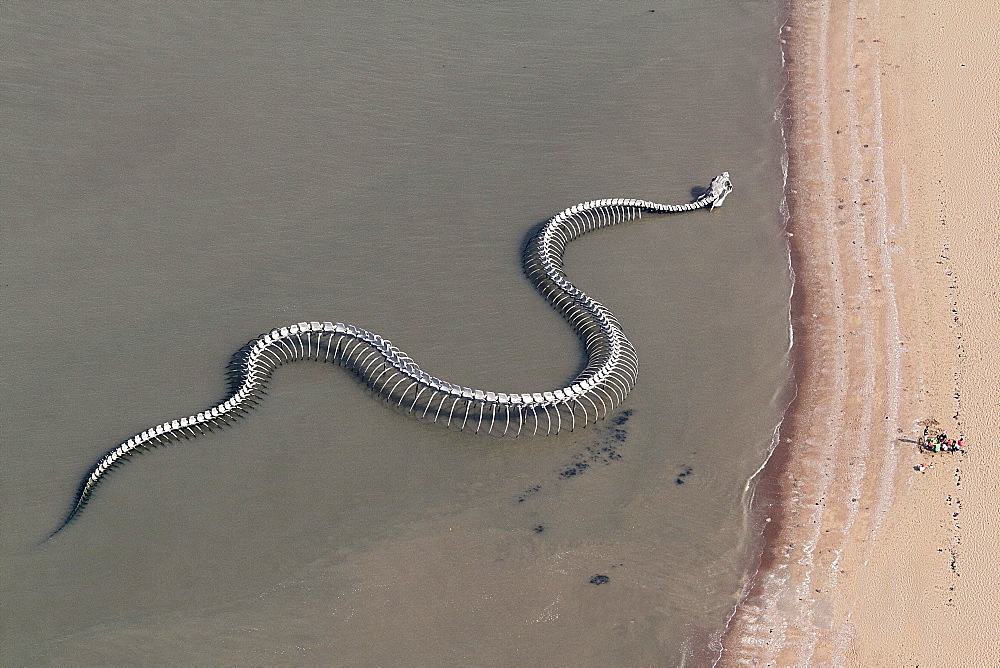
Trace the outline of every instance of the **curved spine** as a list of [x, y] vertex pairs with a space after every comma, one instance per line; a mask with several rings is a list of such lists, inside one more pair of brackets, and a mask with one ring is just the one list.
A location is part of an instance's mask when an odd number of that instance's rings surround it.
[[[69, 513], [50, 538], [79, 515], [106, 474], [134, 453], [181, 438], [190, 439], [243, 416], [262, 398], [273, 371], [284, 363], [304, 359], [331, 362], [347, 368], [393, 407], [422, 418], [473, 431], [498, 436], [560, 432], [568, 424], [571, 431], [582, 417], [582, 427], [603, 418], [623, 401], [637, 380], [639, 358], [611, 311], [572, 284], [563, 270], [563, 254], [568, 243], [588, 232], [639, 218], [645, 213], [673, 213], [720, 206], [732, 189], [727, 171], [714, 179], [704, 194], [686, 205], [667, 205], [636, 199], [602, 199], [575, 205], [551, 217], [527, 244], [523, 256], [524, 271], [529, 280], [574, 329], [584, 345], [588, 361], [584, 369], [565, 387], [546, 392], [510, 393], [460, 387], [424, 373], [410, 358], [381, 336], [348, 324], [312, 321], [277, 328], [247, 343], [233, 356], [228, 368], [230, 392], [222, 402], [201, 412], [146, 429], [104, 454], [82, 481]], [[545, 413], [544, 424], [538, 411]]]

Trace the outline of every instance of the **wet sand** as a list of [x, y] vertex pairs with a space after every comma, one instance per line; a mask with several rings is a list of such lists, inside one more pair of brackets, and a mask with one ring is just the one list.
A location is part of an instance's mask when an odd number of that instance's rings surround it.
[[[1000, 327], [997, 181], [998, 129], [996, 63], [1000, 9], [990, 1], [960, 3], [853, 0], [849, 2], [793, 2], [783, 33], [788, 75], [789, 230], [796, 281], [793, 309], [796, 398], [781, 432], [780, 444], [762, 475], [754, 513], [764, 529], [764, 555], [724, 638], [722, 664], [823, 665], [995, 665], [999, 660], [1000, 566], [993, 555], [1000, 538], [996, 495], [1000, 492], [1000, 411], [994, 389], [1000, 373]], [[936, 418], [950, 435], [965, 435], [966, 454], [920, 455], [915, 442], [925, 418]], [[922, 462], [933, 466], [921, 474], [913, 468]]]

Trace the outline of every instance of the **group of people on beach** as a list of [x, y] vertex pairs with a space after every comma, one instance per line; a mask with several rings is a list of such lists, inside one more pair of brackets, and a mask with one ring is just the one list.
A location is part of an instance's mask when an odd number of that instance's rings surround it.
[[932, 429], [931, 426], [925, 426], [924, 435], [918, 438], [918, 446], [923, 450], [936, 453], [943, 452], [964, 452], [963, 446], [964, 446], [963, 438], [953, 439], [949, 438], [945, 432], [936, 428]]
[[[935, 453], [965, 452], [964, 447], [964, 441], [961, 436], [957, 439], [952, 439], [941, 429], [937, 420], [929, 419], [920, 423], [924, 426], [923, 436], [918, 437], [917, 442], [919, 448], [922, 452]], [[913, 467], [917, 471], [923, 473], [933, 467], [933, 463], [921, 463]]]

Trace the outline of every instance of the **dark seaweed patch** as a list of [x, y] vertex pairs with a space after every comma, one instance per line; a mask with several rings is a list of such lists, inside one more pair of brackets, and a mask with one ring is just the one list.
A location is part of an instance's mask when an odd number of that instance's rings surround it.
[[622, 411], [610, 420], [610, 424], [605, 427], [593, 444], [585, 447], [583, 451], [574, 455], [571, 462], [559, 470], [558, 475], [564, 479], [574, 478], [582, 474], [593, 465], [601, 464], [607, 465], [622, 458], [618, 450], [619, 445], [625, 442], [628, 434], [624, 426], [634, 412], [630, 409]]
[[[599, 465], [608, 465], [623, 458], [618, 449], [627, 440], [628, 434], [625, 425], [633, 414], [631, 408], [621, 411], [607, 421], [597, 433], [592, 443], [579, 452], [573, 455], [568, 463], [556, 470], [556, 474], [559, 479], [566, 480], [579, 477], [585, 472]], [[517, 503], [523, 503], [540, 491], [542, 485], [536, 485], [521, 493], [517, 498]]]
[[[561, 478], [570, 478], [582, 473], [591, 465], [586, 461], [581, 460], [572, 463], [569, 467], [562, 470], [559, 474]], [[579, 458], [583, 455], [576, 455], [575, 458]]]
[[600, 574], [595, 575], [589, 580], [590, 584], [597, 585], [602, 585], [610, 582], [610, 577], [606, 575]]
[[536, 485], [522, 493], [522, 495], [517, 499], [518, 503], [524, 503], [528, 497], [535, 494], [540, 491], [541, 487], [540, 485]]
[[616, 416], [611, 420], [612, 424], [619, 426], [624, 425], [628, 420], [632, 416], [633, 412], [630, 408], [622, 411]]
[[680, 485], [685, 483], [684, 478], [692, 474], [694, 470], [689, 466], [684, 466], [681, 472], [677, 476], [675, 480], [675, 484]]

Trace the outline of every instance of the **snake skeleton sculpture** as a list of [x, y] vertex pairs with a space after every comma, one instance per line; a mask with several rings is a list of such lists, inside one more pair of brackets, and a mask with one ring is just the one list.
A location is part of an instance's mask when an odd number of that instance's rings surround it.
[[587, 366], [567, 386], [547, 392], [511, 393], [473, 389], [452, 384], [425, 373], [407, 355], [380, 336], [355, 326], [313, 321], [277, 328], [249, 342], [233, 356], [228, 370], [230, 389], [227, 399], [205, 411], [146, 429], [104, 454], [83, 480], [69, 512], [52, 536], [59, 532], [82, 512], [97, 486], [112, 470], [135, 452], [184, 438], [196, 437], [243, 416], [258, 402], [275, 368], [296, 359], [329, 362], [346, 367], [386, 402], [411, 414], [454, 428], [494, 435], [551, 434], [600, 420], [624, 400], [637, 379], [637, 354], [611, 312], [568, 281], [563, 270], [563, 254], [568, 242], [593, 230], [640, 218], [643, 213], [673, 213], [720, 206], [733, 188], [727, 171], [714, 178], [706, 191], [689, 204], [667, 205], [636, 199], [603, 199], [575, 205], [550, 218], [526, 245], [523, 260], [524, 271], [540, 293], [561, 313], [581, 338], [588, 358]]

